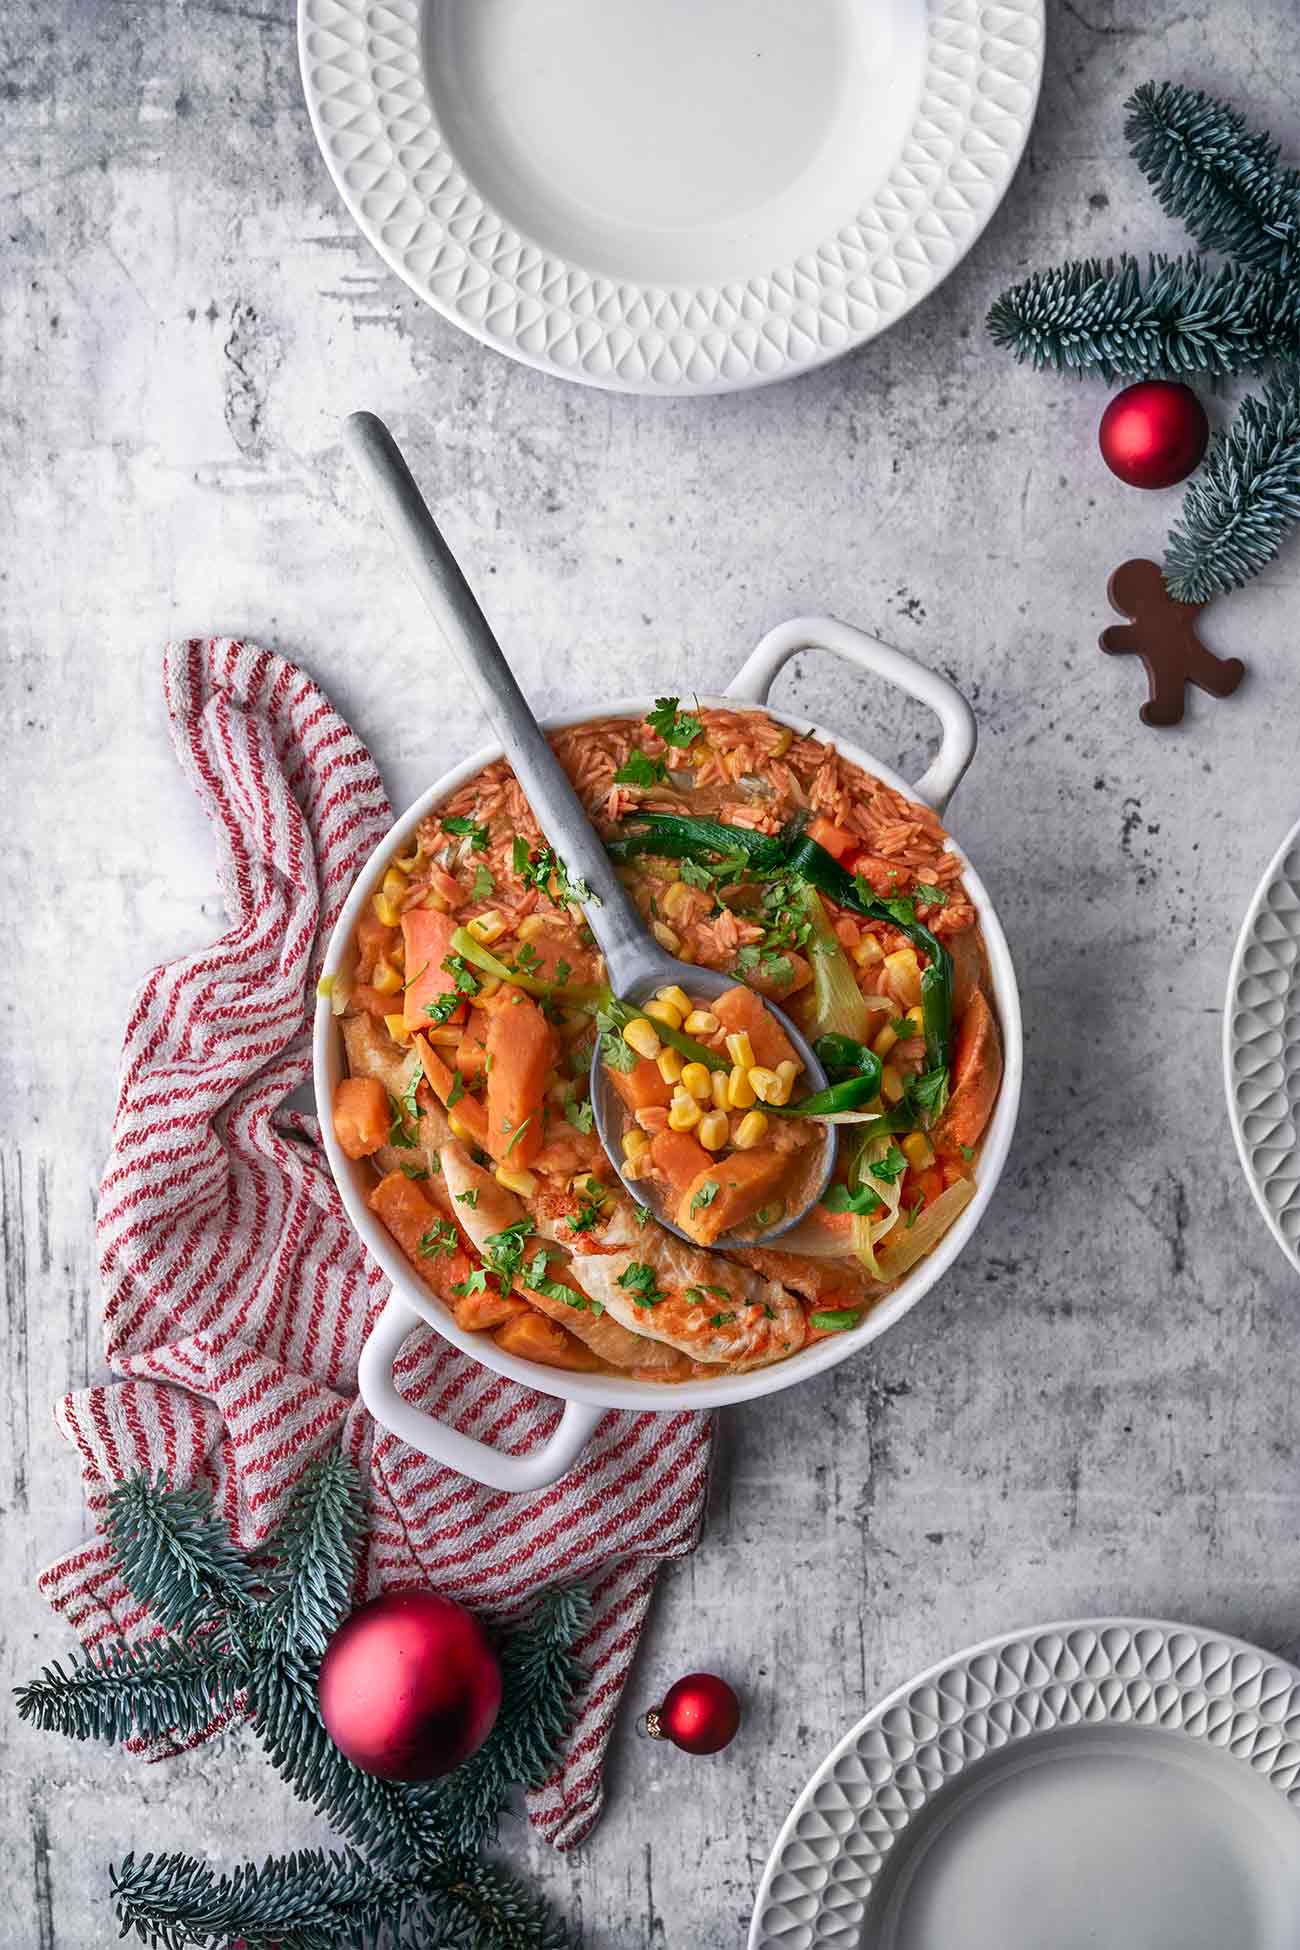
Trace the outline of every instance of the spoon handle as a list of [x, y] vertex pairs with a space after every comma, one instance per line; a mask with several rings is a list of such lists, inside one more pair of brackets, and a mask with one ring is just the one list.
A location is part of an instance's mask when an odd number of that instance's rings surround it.
[[585, 906], [587, 919], [605, 956], [614, 989], [626, 988], [661, 956], [625, 891], [568, 778], [549, 746], [471, 589], [432, 516], [391, 433], [377, 416], [357, 411], [344, 421], [344, 441], [374, 500], [377, 511], [446, 642], [461, 665], [505, 751], [542, 830], [572, 879], [585, 881], [593, 898]]

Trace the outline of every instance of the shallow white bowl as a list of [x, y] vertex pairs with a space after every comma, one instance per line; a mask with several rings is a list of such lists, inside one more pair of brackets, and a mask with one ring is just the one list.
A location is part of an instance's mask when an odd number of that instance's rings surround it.
[[[1022, 1030], [1016, 977], [1003, 931], [979, 876], [953, 841], [988, 949], [995, 1005], [1005, 1041], [1005, 1069], [1001, 1092], [981, 1150], [975, 1197], [937, 1247], [854, 1330], [832, 1336], [773, 1366], [725, 1378], [658, 1386], [616, 1376], [572, 1374], [517, 1359], [503, 1352], [487, 1335], [465, 1332], [432, 1297], [365, 1201], [374, 1176], [366, 1163], [347, 1159], [334, 1139], [328, 1108], [345, 1065], [341, 1032], [327, 1002], [317, 1005], [313, 1073], [325, 1147], [347, 1214], [367, 1248], [394, 1284], [392, 1294], [363, 1351], [359, 1377], [362, 1396], [375, 1417], [410, 1444], [475, 1479], [503, 1489], [529, 1489], [553, 1480], [572, 1464], [605, 1410], [711, 1408], [768, 1395], [816, 1375], [861, 1350], [910, 1310], [951, 1265], [986, 1210], [1009, 1151], [1018, 1109], [1022, 1069]], [[778, 722], [823, 738], [856, 763], [907, 795], [941, 811], [975, 752], [974, 714], [953, 684], [901, 653], [832, 618], [795, 618], [765, 636], [723, 695], [701, 699], [705, 704], [764, 709]], [[921, 779], [910, 786], [888, 766], [838, 733], [770, 709], [766, 700], [776, 674], [799, 650], [822, 648], [882, 677], [930, 706], [941, 720], [938, 754]], [[404, 1400], [393, 1381], [393, 1361], [419, 1319], [493, 1370], [566, 1401], [567, 1410], [549, 1441], [525, 1457], [506, 1456], [450, 1429]], [[486, 746], [449, 771], [401, 816], [362, 870], [336, 925], [323, 965], [326, 976], [337, 974], [357, 920], [394, 854], [404, 851], [420, 820], [501, 752]], [[652, 696], [593, 703], [545, 722], [551, 730], [613, 715], [641, 716], [654, 706]]]
[[650, 394], [708, 393], [764, 384], [816, 366], [879, 333], [932, 290], [972, 244], [1005, 194], [1031, 127], [1043, 66], [1045, 0], [599, 0], [299, 0], [299, 49], [306, 100], [323, 156], [351, 214], [378, 251], [421, 297], [473, 336], [536, 368], [607, 389]]

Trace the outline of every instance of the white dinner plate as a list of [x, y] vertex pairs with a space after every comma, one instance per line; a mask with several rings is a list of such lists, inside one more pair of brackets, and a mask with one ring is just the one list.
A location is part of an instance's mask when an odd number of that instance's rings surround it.
[[925, 1673], [876, 1707], [824, 1761], [797, 1802], [765, 1871], [750, 1934], [750, 1950], [1208, 1950], [1297, 1950], [1300, 1930], [1300, 1671], [1238, 1640], [1181, 1625], [1139, 1620], [1100, 1620], [1042, 1627], [987, 1642]]
[[1297, 822], [1267, 868], [1247, 912], [1232, 961], [1224, 1019], [1224, 1062], [1229, 1114], [1243, 1168], [1260, 1209], [1292, 1267], [1300, 1272], [1300, 826]]
[[613, 390], [665, 394], [723, 391], [765, 383], [811, 368], [874, 336], [931, 290], [972, 244], [1004, 194], [1029, 134], [1043, 66], [1043, 0], [623, 0], [299, 0], [299, 48], [307, 102], [323, 155], [353, 218], [391, 266], [430, 304], [474, 336], [539, 369]]

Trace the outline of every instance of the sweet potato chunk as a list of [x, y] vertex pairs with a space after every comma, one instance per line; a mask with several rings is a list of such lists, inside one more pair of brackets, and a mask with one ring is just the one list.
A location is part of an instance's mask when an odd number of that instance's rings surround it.
[[431, 1002], [455, 989], [454, 977], [441, 965], [451, 952], [451, 937], [457, 924], [450, 915], [433, 909], [417, 907], [406, 910], [401, 919], [405, 951], [406, 987], [404, 993], [404, 1024], [409, 1031], [427, 1029], [430, 1021], [425, 1012]]
[[713, 1161], [710, 1154], [691, 1133], [667, 1129], [654, 1136], [651, 1145], [651, 1156], [654, 1164], [673, 1190], [680, 1195], [697, 1180], [708, 1175]]
[[666, 1108], [671, 1102], [672, 1090], [662, 1076], [655, 1061], [647, 1058], [639, 1058], [634, 1069], [624, 1072], [606, 1066], [605, 1073], [614, 1089], [628, 1109], [634, 1114], [640, 1109], [657, 1106]]
[[[469, 1134], [469, 1140], [483, 1149], [487, 1149], [487, 1114], [481, 1101], [464, 1091], [460, 1075], [452, 1071], [423, 1035], [417, 1033], [412, 1039], [427, 1081], [434, 1093]], [[452, 1096], [457, 1098], [453, 1107]]]
[[516, 990], [491, 1011], [487, 1042], [487, 1123], [486, 1146], [493, 1157], [516, 1168], [527, 1168], [543, 1145], [542, 1101], [546, 1076], [554, 1059], [555, 1037], [535, 1001]]
[[348, 1158], [357, 1159], [372, 1155], [385, 1143], [391, 1121], [386, 1092], [382, 1084], [374, 1078], [348, 1076], [341, 1080], [334, 1093], [332, 1111], [335, 1136]]
[[756, 1062], [774, 1070], [779, 1062], [787, 1060], [798, 1061], [797, 1054], [784, 1032], [760, 999], [745, 986], [739, 985], [716, 998], [709, 1006], [728, 1033], [748, 1031]]
[[456, 1066], [467, 1083], [475, 1082], [483, 1075], [486, 1061], [489, 1018], [485, 1010], [472, 1006], [456, 1052]]
[[453, 1313], [458, 1325], [467, 1331], [484, 1331], [493, 1329], [529, 1310], [526, 1303], [513, 1295], [502, 1295], [494, 1285], [481, 1291], [454, 1298]]
[[550, 1366], [582, 1372], [596, 1371], [601, 1365], [590, 1350], [572, 1337], [566, 1330], [531, 1308], [527, 1310], [505, 1322], [493, 1332], [493, 1339], [503, 1350], [518, 1357]]
[[398, 1169], [387, 1174], [370, 1192], [368, 1202], [426, 1285], [450, 1305], [450, 1283], [464, 1280], [470, 1268], [469, 1256], [458, 1246], [452, 1253], [420, 1254], [420, 1243], [438, 1226], [447, 1223], [417, 1184], [409, 1179]]
[[983, 993], [977, 987], [958, 1025], [955, 1040], [950, 1100], [937, 1130], [942, 1146], [972, 1148], [982, 1136], [994, 1106], [1002, 1077], [1003, 1063], [1000, 1035], [995, 1017]]
[[[788, 1156], [772, 1147], [766, 1146], [710, 1160], [708, 1167], [685, 1189], [675, 1218], [679, 1227], [701, 1245], [712, 1245], [720, 1235], [744, 1223], [764, 1204], [790, 1166]], [[698, 1195], [705, 1191], [710, 1181], [719, 1187], [710, 1202], [691, 1210]]]

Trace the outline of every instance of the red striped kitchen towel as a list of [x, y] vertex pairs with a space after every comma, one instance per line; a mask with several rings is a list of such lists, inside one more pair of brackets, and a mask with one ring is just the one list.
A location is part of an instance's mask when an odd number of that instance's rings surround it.
[[[80, 1454], [89, 1509], [98, 1518], [109, 1486], [136, 1469], [165, 1467], [174, 1484], [207, 1483], [243, 1547], [265, 1538], [309, 1460], [338, 1440], [369, 1476], [372, 1526], [358, 1597], [392, 1586], [426, 1584], [503, 1616], [553, 1581], [586, 1583], [595, 1605], [581, 1648], [592, 1681], [566, 1757], [529, 1803], [532, 1822], [560, 1850], [579, 1843], [600, 1812], [602, 1761], [662, 1558], [690, 1551], [701, 1527], [710, 1444], [710, 1419], [697, 1413], [607, 1414], [574, 1471], [544, 1491], [510, 1497], [470, 1483], [375, 1427], [355, 1394], [359, 1347], [388, 1290], [348, 1226], [311, 1117], [286, 1107], [286, 1097], [309, 1078], [314, 989], [324, 945], [357, 870], [389, 826], [392, 814], [371, 756], [308, 676], [278, 657], [235, 640], [195, 639], [168, 647], [164, 685], [173, 743], [212, 824], [232, 927], [214, 946], [154, 970], [131, 1012], [98, 1225], [110, 1383], [63, 1397], [54, 1414]], [[494, 1374], [423, 1328], [410, 1337], [398, 1366], [403, 1391], [466, 1433], [521, 1454], [551, 1433], [559, 1404]], [[40, 1587], [86, 1643], [149, 1629], [117, 1576], [102, 1536], [48, 1569]]]

